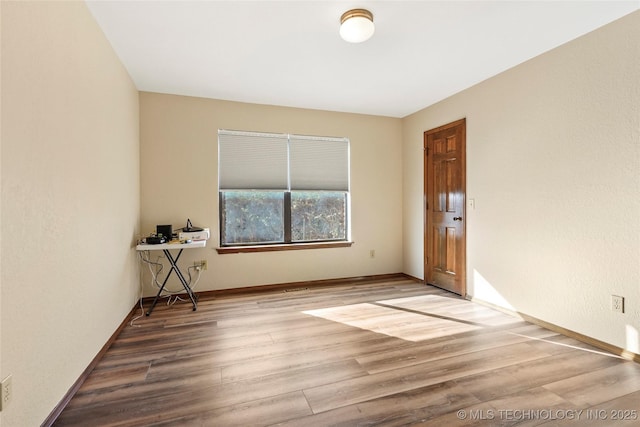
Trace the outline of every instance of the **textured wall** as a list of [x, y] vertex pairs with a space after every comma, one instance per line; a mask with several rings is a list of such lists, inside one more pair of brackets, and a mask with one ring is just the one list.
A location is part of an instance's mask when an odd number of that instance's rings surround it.
[[[422, 235], [415, 230], [422, 230], [422, 135], [424, 131], [461, 118], [467, 117], [467, 197], [475, 199], [476, 209], [467, 211], [467, 270], [470, 294], [477, 298], [521, 312], [640, 354], [638, 335], [640, 328], [640, 145], [640, 12], [636, 12], [406, 118], [404, 122], [404, 272], [423, 278]], [[611, 293], [626, 297], [627, 311], [622, 314], [611, 312]]]
[[132, 248], [139, 221], [139, 178], [138, 93], [83, 2], [2, 2], [2, 132], [2, 229], [1, 376], [13, 375], [13, 401], [1, 414], [3, 426], [36, 426], [42, 422], [88, 365], [135, 304], [138, 290], [135, 252]]

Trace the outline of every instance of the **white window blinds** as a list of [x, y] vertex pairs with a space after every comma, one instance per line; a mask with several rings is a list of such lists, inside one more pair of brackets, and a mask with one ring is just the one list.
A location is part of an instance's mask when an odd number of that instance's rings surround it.
[[220, 130], [218, 134], [219, 150], [219, 190], [248, 189], [349, 191], [349, 141], [345, 138], [322, 137]]
[[219, 187], [224, 190], [243, 189], [261, 189], [284, 190], [288, 189], [288, 135], [247, 132], [229, 131], [219, 131]]
[[326, 138], [291, 135], [289, 142], [290, 170], [290, 189], [295, 190], [324, 190], [349, 191], [349, 145], [347, 139]]

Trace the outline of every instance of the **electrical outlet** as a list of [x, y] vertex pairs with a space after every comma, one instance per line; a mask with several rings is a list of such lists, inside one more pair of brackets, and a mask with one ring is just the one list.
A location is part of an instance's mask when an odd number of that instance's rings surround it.
[[13, 378], [9, 374], [0, 384], [1, 388], [0, 405], [0, 411], [4, 410], [9, 403], [11, 402], [12, 398], [12, 383], [11, 379]]
[[612, 305], [612, 311], [620, 313], [624, 313], [624, 297], [615, 295], [611, 295]]
[[207, 270], [207, 260], [202, 260], [194, 262], [194, 264], [196, 271]]

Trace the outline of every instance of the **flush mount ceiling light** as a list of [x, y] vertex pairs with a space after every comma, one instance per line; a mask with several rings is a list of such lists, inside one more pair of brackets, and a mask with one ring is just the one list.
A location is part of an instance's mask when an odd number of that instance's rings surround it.
[[375, 30], [375, 26], [373, 22], [373, 15], [370, 11], [363, 9], [353, 9], [344, 13], [341, 18], [340, 36], [346, 41], [352, 43], [359, 43], [368, 40], [373, 34]]

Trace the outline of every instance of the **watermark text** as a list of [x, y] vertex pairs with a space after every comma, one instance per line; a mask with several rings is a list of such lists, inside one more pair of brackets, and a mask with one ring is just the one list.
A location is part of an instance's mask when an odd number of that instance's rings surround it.
[[514, 421], [537, 420], [573, 420], [628, 421], [636, 420], [640, 419], [640, 411], [635, 409], [629, 410], [580, 409], [472, 409], [464, 410], [457, 411], [457, 417], [462, 420], [467, 419], [476, 421], [487, 420], [501, 420]]

